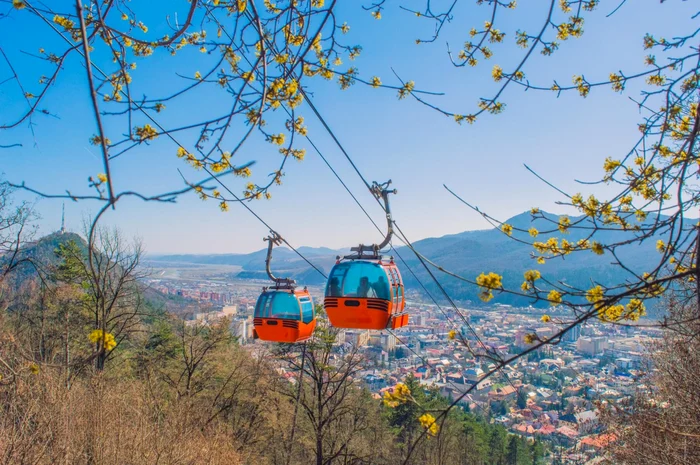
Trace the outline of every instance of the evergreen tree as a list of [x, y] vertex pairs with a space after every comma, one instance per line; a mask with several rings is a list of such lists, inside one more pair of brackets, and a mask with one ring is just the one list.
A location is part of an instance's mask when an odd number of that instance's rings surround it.
[[531, 450], [532, 464], [535, 465], [541, 465], [545, 463], [544, 459], [545, 453], [545, 449], [543, 444], [541, 441], [535, 440], [531, 446]]
[[517, 405], [519, 409], [525, 409], [527, 406], [527, 401], [526, 394], [520, 390], [518, 390], [517, 393]]
[[499, 425], [493, 429], [489, 437], [489, 449], [490, 465], [506, 465], [506, 458], [507, 432], [505, 428]]
[[506, 465], [530, 465], [532, 462], [528, 453], [529, 449], [527, 442], [525, 439], [515, 435], [512, 435], [509, 440], [506, 455]]

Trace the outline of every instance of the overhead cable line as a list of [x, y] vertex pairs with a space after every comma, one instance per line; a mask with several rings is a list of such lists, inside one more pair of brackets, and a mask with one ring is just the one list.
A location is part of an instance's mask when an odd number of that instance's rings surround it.
[[[259, 221], [271, 231], [275, 230], [255, 212], [249, 205], [233, 192], [221, 181], [220, 176], [212, 172], [204, 165], [203, 170], [209, 174], [217, 182], [255, 217]], [[137, 109], [162, 131], [161, 132], [178, 146], [184, 149], [184, 146], [177, 141], [172, 134], [165, 129], [159, 122], [143, 108], [137, 105]], [[327, 280], [327, 275], [317, 267], [284, 238], [282, 236], [282, 241], [293, 251], [316, 271]], [[74, 46], [60, 31], [37, 10], [30, 6], [38, 16], [56, 32], [67, 44]], [[106, 79], [108, 78], [107, 74], [103, 71], [91, 60], [88, 66], [92, 66], [97, 71]], [[125, 96], [130, 105], [132, 101], [124, 90], [120, 90], [121, 94]], [[76, 47], [76, 51], [84, 58], [84, 53]]]

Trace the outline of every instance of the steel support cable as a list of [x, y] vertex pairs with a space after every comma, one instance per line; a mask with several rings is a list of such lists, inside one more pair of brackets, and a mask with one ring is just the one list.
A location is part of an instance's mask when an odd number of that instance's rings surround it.
[[[310, 138], [306, 136], [307, 140], [348, 193], [374, 226], [380, 234], [384, 234], [381, 229], [376, 223], [339, 175], [320, 150]], [[451, 318], [428, 290], [412, 269], [393, 245], [391, 245], [391, 248], [421, 287], [425, 293], [433, 302], [450, 323], [455, 325]], [[421, 360], [428, 367], [426, 359], [415, 351], [401, 340], [389, 327], [385, 329], [391, 334], [403, 345]], [[459, 391], [459, 388], [450, 382], [453, 388]], [[402, 238], [398, 239], [405, 243]], [[477, 338], [479, 337], [474, 333]]]
[[[415, 356], [419, 358], [426, 367], [429, 366], [427, 359], [419, 354], [415, 351], [406, 343], [399, 338], [391, 329], [387, 328], [387, 331], [396, 338], [398, 342], [412, 352]], [[456, 391], [461, 392], [462, 390], [451, 381], [446, 379], [446, 384], [450, 384]], [[486, 415], [485, 409], [477, 404], [475, 404], [477, 408], [481, 410], [485, 417]]]
[[[396, 222], [392, 221], [404, 242], [414, 253], [454, 310], [460, 317], [482, 348], [488, 347], [483, 342], [470, 323], [456, 305], [445, 289], [424, 261], [422, 255], [418, 253]], [[348, 161], [367, 188], [371, 191], [371, 187], [337, 137], [301, 86], [299, 90], [304, 97], [307, 103]], [[499, 363], [505, 361], [498, 352], [492, 351]], [[520, 392], [513, 384], [509, 377], [505, 375], [509, 383], [519, 394]], [[376, 196], [374, 198], [386, 213], [386, 209]], [[314, 146], [317, 151], [319, 150]]]
[[[224, 189], [231, 195], [257, 219], [271, 231], [276, 231], [256, 213], [252, 209], [245, 201], [243, 201], [224, 184], [215, 174], [211, 172], [205, 167], [202, 168], [213, 177], [215, 181], [219, 183], [223, 189]], [[280, 237], [283, 242], [301, 258], [316, 271], [324, 277], [324, 279], [328, 279], [328, 276], [315, 265], [293, 246], [283, 237]]]
[[[450, 304], [481, 345], [485, 347], [479, 336], [463, 314], [458, 308], [452, 299], [412, 245], [398, 225], [396, 221], [392, 221], [401, 235], [400, 239], [414, 252], [419, 260]], [[300, 89], [307, 103], [327, 131], [365, 185], [371, 190], [370, 185], [359, 170], [359, 169], [332, 130], [306, 93]], [[315, 150], [320, 154], [318, 148], [312, 143]], [[356, 203], [359, 203], [355, 196], [351, 194]], [[365, 209], [361, 207], [363, 211], [369, 217]], [[336, 172], [333, 170], [334, 174], [340, 179]], [[375, 226], [378, 227], [370, 217], [370, 219]], [[349, 191], [346, 185], [343, 183], [344, 187]], [[375, 196], [378, 203], [384, 208]], [[326, 163], [330, 167], [327, 161], [322, 157]], [[503, 358], [498, 356], [499, 361]]]
[[[275, 230], [247, 205], [248, 204], [231, 191], [221, 180], [218, 174], [211, 172], [206, 166], [202, 168], [206, 172], [242, 205], [259, 221], [271, 231]], [[178, 146], [183, 148], [185, 147], [181, 144], [152, 117], [149, 113], [139, 106], [137, 109], [162, 131], [161, 132]], [[327, 280], [327, 275], [317, 267], [293, 246], [282, 236], [282, 241], [302, 259]], [[42, 15], [37, 13], [40, 18], [46, 23], [62, 38], [69, 44], [72, 45], [70, 41]], [[107, 74], [103, 71], [91, 60], [89, 64], [105, 78], [108, 78]], [[84, 57], [83, 52], [78, 49], [75, 50]], [[128, 96], [123, 90], [120, 92], [128, 98]]]
[[[302, 87], [299, 90], [305, 98], [306, 102], [336, 144], [367, 188], [371, 191], [371, 186], [362, 174], [359, 169], [343, 146], [326, 121], [303, 89]], [[483, 343], [459, 309], [443, 287], [418, 255], [417, 256], [431, 277], [455, 311], [474, 334], [483, 346]], [[416, 254], [415, 248], [410, 243], [403, 232], [400, 229], [396, 221], [392, 221], [403, 238], [403, 242]], [[385, 207], [381, 203], [378, 198], [374, 197], [377, 202], [386, 213]], [[319, 150], [314, 146], [317, 151]]]
[[[384, 233], [357, 198], [332, 166], [327, 159], [313, 141], [307, 136], [305, 136], [307, 140], [324, 162], [354, 201], [381, 235], [384, 235]], [[391, 243], [390, 246], [391, 248], [423, 290], [424, 292], [437, 307], [450, 323], [455, 324], [452, 320], [418, 277], [399, 252]]]
[[[411, 242], [407, 239], [405, 235], [398, 225], [394, 222], [398, 232], [404, 239], [407, 246], [412, 250], [423, 266], [448, 300], [458, 313], [483, 349], [487, 350], [485, 345], [482, 340], [473, 327], [458, 309], [447, 292], [424, 261], [423, 256], [416, 251]], [[518, 397], [522, 396], [521, 390], [516, 387], [508, 375], [504, 374], [507, 381], [516, 392]], [[499, 364], [505, 363], [504, 358], [495, 350], [491, 353], [493, 353]]]
[[[396, 227], [401, 236], [400, 238], [418, 258], [449, 303], [465, 324], [470, 330], [481, 345], [485, 346], [476, 332], [441, 284], [426, 264], [399, 227], [396, 221], [392, 221]], [[359, 170], [359, 169], [323, 117], [305, 92], [300, 87], [300, 91], [304, 96], [307, 103], [334, 141], [365, 185], [371, 190], [370, 185]], [[379, 200], [375, 197], [380, 206], [384, 209]], [[316, 146], [312, 144], [316, 151], [320, 153]], [[502, 357], [497, 355], [498, 359], [502, 361]], [[355, 201], [359, 203], [353, 194]], [[366, 215], [366, 209], [362, 208]], [[346, 185], [346, 190], [349, 190]], [[338, 178], [337, 173], [334, 172]]]
[[[422, 256], [416, 250], [395, 221], [393, 222], [401, 236], [398, 238], [414, 253], [455, 311], [468, 328], [482, 348], [486, 350], [486, 346], [473, 327], [462, 313], [439, 281], [429, 268], [424, 261]], [[305, 98], [307, 102], [340, 149], [363, 182], [369, 189], [369, 185], [347, 152], [306, 94], [304, 93]], [[306, 138], [328, 167], [379, 232], [383, 234], [381, 230], [349, 188], [333, 168], [319, 149], [307, 135]], [[454, 324], [448, 315], [437, 302], [414, 272], [395, 248], [391, 245], [392, 250], [394, 250], [400, 259], [425, 292], [440, 310], [450, 323]], [[515, 387], [513, 383], [507, 375], [505, 375], [506, 379], [511, 386], [515, 389], [520, 397], [521, 391]], [[502, 363], [503, 359], [496, 351], [492, 351], [498, 361]], [[383, 210], [384, 207], [379, 200], [375, 198]]]

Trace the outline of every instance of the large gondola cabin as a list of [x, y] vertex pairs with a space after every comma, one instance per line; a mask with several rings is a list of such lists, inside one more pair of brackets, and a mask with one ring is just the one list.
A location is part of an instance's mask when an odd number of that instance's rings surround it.
[[338, 259], [329, 276], [325, 292], [324, 307], [331, 324], [335, 327], [378, 330], [399, 328], [408, 324], [408, 315], [405, 311], [404, 285], [398, 268], [392, 259], [386, 260], [380, 255], [380, 250], [389, 244], [393, 233], [393, 227], [389, 205], [388, 195], [397, 191], [387, 189], [391, 181], [381, 185], [374, 182], [371, 192], [382, 201], [386, 213], [388, 228], [387, 234], [382, 243], [369, 246], [361, 244], [351, 249], [354, 254]]
[[330, 273], [325, 293], [324, 306], [331, 324], [336, 327], [379, 330], [389, 328], [394, 329], [404, 326], [408, 323], [408, 314], [404, 312], [405, 306], [404, 288], [399, 270], [393, 261], [386, 261], [379, 258], [375, 260], [353, 260], [337, 263]]

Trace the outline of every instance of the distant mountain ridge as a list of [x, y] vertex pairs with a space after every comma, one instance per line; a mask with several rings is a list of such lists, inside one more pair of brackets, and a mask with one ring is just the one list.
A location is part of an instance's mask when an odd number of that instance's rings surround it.
[[[597, 255], [589, 251], [575, 253], [565, 257], [547, 261], [546, 265], [538, 265], [532, 257], [534, 250], [531, 245], [518, 242], [514, 238], [530, 242], [534, 239], [526, 232], [514, 231], [512, 239], [497, 228], [469, 231], [416, 241], [412, 244], [419, 252], [446, 269], [472, 280], [482, 272], [495, 272], [503, 276], [505, 287], [518, 289], [523, 280], [523, 273], [530, 269], [537, 269], [550, 280], [561, 281], [576, 287], [590, 288], [592, 282], [607, 283], [620, 283], [628, 276], [620, 266], [611, 266], [614, 259], [611, 254]], [[210, 264], [229, 264], [243, 266], [241, 277], [263, 271], [266, 249], [247, 254], [201, 255], [167, 255], [148, 257], [152, 261], [180, 262]], [[541, 231], [555, 230], [548, 234], [540, 233], [536, 240], [545, 241], [551, 237], [560, 237], [574, 243], [588, 237], [588, 230], [572, 229], [566, 235], [556, 231], [559, 215], [542, 212], [540, 217], [533, 220], [530, 212], [524, 212], [505, 221], [516, 229], [527, 231], [531, 226]], [[278, 274], [293, 277], [301, 283], [319, 284], [324, 282], [324, 278], [291, 250], [282, 247], [275, 250], [273, 265]], [[651, 238], [640, 244], [634, 244], [617, 249], [617, 256], [627, 267], [641, 274], [656, 264], [658, 253], [655, 248], [656, 238]], [[476, 287], [437, 271], [432, 270], [454, 299], [479, 303]], [[349, 250], [306, 247], [297, 249], [316, 266], [327, 274], [334, 263], [336, 255], [348, 254]], [[435, 284], [411, 250], [398, 246], [399, 240], [393, 240], [398, 252], [411, 269], [436, 297], [441, 297]], [[635, 231], [598, 230], [592, 238], [604, 245], [631, 238]], [[530, 305], [531, 299], [506, 294], [497, 296], [496, 302], [518, 305]], [[397, 262], [408, 288], [418, 288], [418, 284], [397, 256]], [[571, 217], [570, 222], [592, 227], [591, 220], [582, 216]], [[655, 219], [650, 216], [647, 223]]]

